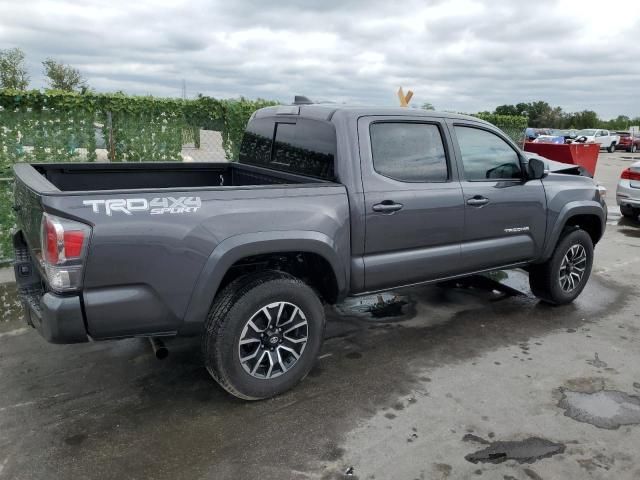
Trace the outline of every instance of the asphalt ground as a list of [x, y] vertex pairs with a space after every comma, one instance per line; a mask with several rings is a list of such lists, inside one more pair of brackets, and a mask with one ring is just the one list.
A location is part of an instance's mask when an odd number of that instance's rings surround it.
[[328, 311], [327, 338], [315, 369], [296, 389], [266, 402], [243, 402], [228, 395], [211, 380], [201, 364], [198, 339], [177, 339], [168, 343], [170, 354], [164, 362], [153, 358], [148, 342], [138, 339], [63, 346], [48, 344], [21, 323], [11, 283], [0, 286], [0, 479], [460, 479], [640, 479], [640, 298], [640, 223], [621, 218], [615, 206], [615, 185], [622, 169], [632, 161], [627, 153], [601, 154], [596, 177], [609, 191], [610, 214], [606, 234], [597, 247], [593, 275], [584, 292], [572, 306], [548, 307], [531, 296], [526, 273], [516, 270], [441, 285], [400, 290], [377, 297], [352, 300]]

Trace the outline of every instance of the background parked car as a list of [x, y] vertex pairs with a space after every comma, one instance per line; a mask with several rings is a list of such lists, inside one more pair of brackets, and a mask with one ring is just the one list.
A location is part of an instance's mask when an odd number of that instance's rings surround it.
[[558, 137], [560, 136], [564, 138], [565, 144], [569, 140], [573, 141], [576, 137], [578, 130], [572, 129], [552, 129], [551, 131], [551, 135], [554, 136]]
[[616, 200], [620, 208], [622, 215], [632, 218], [637, 218], [640, 214], [640, 161], [633, 163], [633, 164], [622, 172], [617, 188], [616, 196]]
[[612, 154], [615, 150], [617, 145], [620, 141], [620, 136], [615, 133], [608, 130], [600, 129], [584, 129], [577, 132], [576, 137], [576, 141], [580, 141], [584, 138], [583, 142], [591, 142], [598, 143], [600, 147], [605, 149]]
[[525, 138], [530, 141], [532, 141], [539, 137], [541, 135], [550, 135], [551, 133], [551, 129], [543, 128], [532, 128], [530, 127], [525, 129]]
[[640, 136], [636, 135], [632, 136], [629, 132], [620, 131], [616, 132], [620, 137], [620, 141], [616, 146], [616, 150], [625, 150], [634, 153], [640, 149]]

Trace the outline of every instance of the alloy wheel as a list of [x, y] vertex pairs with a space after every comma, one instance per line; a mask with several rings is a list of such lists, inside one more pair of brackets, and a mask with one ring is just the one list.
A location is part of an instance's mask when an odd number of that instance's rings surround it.
[[569, 248], [562, 261], [559, 273], [559, 281], [561, 289], [568, 294], [580, 286], [586, 269], [587, 261], [587, 254], [585, 248], [579, 244], [575, 244]]
[[289, 302], [280, 301], [266, 305], [253, 314], [244, 327], [240, 336], [239, 345], [239, 358], [243, 369], [253, 377], [261, 379], [269, 379], [277, 377], [285, 373], [293, 367], [301, 356], [308, 341], [309, 328], [305, 313], [297, 306]]

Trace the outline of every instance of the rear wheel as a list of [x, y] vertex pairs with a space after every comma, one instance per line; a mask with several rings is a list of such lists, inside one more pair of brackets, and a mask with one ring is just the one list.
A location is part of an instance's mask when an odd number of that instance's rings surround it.
[[633, 144], [630, 149], [631, 154], [632, 153], [636, 153], [637, 149], [637, 146], [634, 144]]
[[616, 145], [617, 144], [613, 143], [608, 147], [607, 151], [610, 153], [614, 153], [616, 149]]
[[214, 379], [231, 394], [242, 399], [253, 400], [268, 398], [279, 394], [291, 388], [306, 376], [313, 366], [323, 340], [325, 318], [323, 306], [315, 292], [302, 281], [286, 273], [275, 271], [266, 271], [237, 279], [226, 287], [216, 298], [206, 321], [202, 347], [206, 368]]
[[583, 230], [578, 229], [565, 233], [558, 243], [551, 258], [546, 263], [532, 266], [530, 270], [529, 279], [532, 292], [539, 298], [548, 303], [560, 305], [570, 303], [582, 292], [589, 278], [593, 261], [593, 245], [591, 237]]
[[628, 205], [621, 205], [620, 208], [621, 213], [623, 216], [635, 219], [640, 215], [640, 208], [635, 208]]

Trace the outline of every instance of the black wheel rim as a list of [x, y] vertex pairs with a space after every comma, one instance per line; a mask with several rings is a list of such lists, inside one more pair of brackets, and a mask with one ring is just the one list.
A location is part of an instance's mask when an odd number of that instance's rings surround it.
[[307, 319], [303, 311], [295, 304], [283, 301], [279, 301], [266, 305], [253, 314], [245, 325], [241, 333], [238, 347], [240, 363], [245, 371], [254, 378], [263, 379], [272, 379], [285, 373], [293, 367], [302, 355], [308, 341], [309, 331]]

